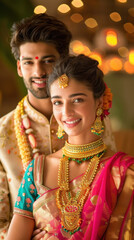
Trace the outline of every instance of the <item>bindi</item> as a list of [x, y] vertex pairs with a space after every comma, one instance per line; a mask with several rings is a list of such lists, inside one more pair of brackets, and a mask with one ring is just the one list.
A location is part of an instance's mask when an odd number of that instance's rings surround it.
[[39, 59], [38, 55], [37, 57], [36, 55], [35, 59]]

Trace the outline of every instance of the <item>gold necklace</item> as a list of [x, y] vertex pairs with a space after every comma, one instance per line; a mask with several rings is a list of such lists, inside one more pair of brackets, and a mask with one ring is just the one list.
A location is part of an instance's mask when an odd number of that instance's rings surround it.
[[[60, 160], [60, 165], [58, 173], [58, 184], [59, 188], [56, 193], [56, 200], [57, 206], [60, 210], [61, 214], [61, 223], [63, 230], [70, 233], [71, 234], [73, 234], [80, 229], [81, 221], [81, 212], [83, 208], [84, 202], [88, 195], [90, 190], [90, 186], [94, 179], [96, 174], [99, 162], [99, 160], [102, 156], [106, 150], [106, 146], [103, 142], [102, 140], [95, 142], [91, 144], [83, 145], [73, 145], [66, 143], [63, 149], [63, 156]], [[82, 157], [88, 154], [92, 152], [98, 151], [98, 144], [101, 144], [101, 153], [98, 157], [97, 155], [98, 153], [92, 157], [85, 172], [80, 185], [80, 190], [76, 193], [75, 197], [74, 195], [69, 188], [69, 161], [70, 159], [65, 154], [66, 150], [67, 152], [69, 146], [69, 155], [78, 158], [80, 152]], [[75, 152], [74, 154], [74, 150], [75, 148]]]
[[73, 145], [69, 144], [66, 140], [65, 145], [62, 150], [63, 154], [64, 155], [68, 156], [70, 161], [71, 160], [76, 161], [78, 163], [82, 163], [82, 162], [90, 159], [94, 157], [95, 155], [99, 157], [104, 150], [105, 148], [105, 146], [101, 137], [100, 139], [94, 142], [88, 144], [82, 145]]
[[22, 161], [24, 172], [31, 161], [32, 159], [38, 155], [39, 155], [39, 150], [37, 146], [37, 142], [33, 132], [33, 130], [31, 127], [31, 123], [27, 115], [24, 111], [24, 101], [26, 97], [24, 97], [18, 104], [15, 110], [14, 115], [14, 125], [15, 133]]

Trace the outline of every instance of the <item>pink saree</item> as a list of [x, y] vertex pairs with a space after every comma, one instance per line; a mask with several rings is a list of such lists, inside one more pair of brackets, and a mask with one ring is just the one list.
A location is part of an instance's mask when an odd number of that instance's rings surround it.
[[[34, 179], [37, 190], [40, 197], [34, 202], [33, 207], [33, 214], [36, 223], [36, 227], [47, 230], [47, 233], [43, 239], [55, 240], [57, 239], [64, 240], [68, 239], [73, 240], [82, 240], [117, 239], [127, 239], [134, 239], [134, 168], [134, 158], [128, 156], [124, 153], [119, 152], [110, 158], [100, 162], [98, 171], [96, 176], [92, 184], [90, 192], [88, 198], [85, 203], [83, 209], [81, 216], [82, 218], [82, 223], [79, 231], [71, 235], [63, 230], [60, 223], [60, 214], [58, 209], [56, 205], [55, 197], [55, 193], [57, 189], [48, 189], [42, 185], [43, 176], [42, 175], [43, 163], [44, 159], [42, 158], [35, 160], [34, 169]], [[76, 192], [78, 191], [82, 175], [71, 181], [71, 187], [72, 191]]]

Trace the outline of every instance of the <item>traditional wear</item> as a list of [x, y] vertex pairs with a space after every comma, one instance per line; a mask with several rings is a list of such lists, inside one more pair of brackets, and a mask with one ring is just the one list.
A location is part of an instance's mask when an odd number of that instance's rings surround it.
[[[7, 230], [12, 216], [12, 211], [15, 201], [20, 184], [24, 173], [20, 154], [14, 128], [14, 110], [8, 114], [0, 119], [0, 239], [4, 239]], [[64, 145], [65, 137], [59, 141], [56, 135], [57, 129], [58, 128], [57, 123], [54, 117], [52, 116], [49, 123], [47, 118], [32, 107], [29, 103], [27, 97], [24, 101], [24, 106], [25, 112], [28, 116], [31, 122], [31, 126], [34, 130], [34, 131], [40, 152], [46, 155], [50, 153], [54, 152], [61, 148]], [[104, 121], [105, 127], [105, 132], [103, 138], [105, 143], [109, 146], [114, 150], [116, 149], [114, 139], [111, 130], [110, 122], [107, 116]]]
[[[46, 230], [48, 232], [43, 239], [48, 239], [53, 236], [52, 239], [63, 240], [69, 239], [74, 240], [82, 239], [87, 240], [94, 240], [105, 239], [109, 240], [120, 239], [134, 239], [134, 230], [133, 226], [134, 212], [134, 158], [129, 156], [122, 152], [118, 152], [111, 157], [100, 161], [97, 173], [91, 185], [89, 195], [84, 205], [81, 216], [82, 222], [79, 230], [72, 235], [67, 232], [65, 232], [61, 226], [60, 214], [56, 204], [56, 193], [57, 189], [49, 189], [43, 185], [43, 174], [44, 168], [43, 168], [45, 157], [41, 156], [31, 162], [26, 171], [20, 187], [15, 205], [14, 213], [31, 218], [35, 218], [36, 227]], [[78, 192], [82, 176], [83, 174], [70, 182], [70, 188], [74, 193]]]

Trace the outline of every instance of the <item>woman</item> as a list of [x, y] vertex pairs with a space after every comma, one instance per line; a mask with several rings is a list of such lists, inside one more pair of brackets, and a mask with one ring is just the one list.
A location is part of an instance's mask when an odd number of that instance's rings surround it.
[[44, 239], [54, 240], [58, 239], [62, 240], [69, 239], [73, 240], [82, 239], [94, 240], [101, 239], [132, 239], [133, 233], [131, 225], [133, 217], [132, 210], [134, 202], [133, 198], [134, 194], [134, 158], [128, 156], [124, 153], [120, 152], [115, 153], [106, 147], [101, 137], [103, 133], [104, 129], [102, 121], [111, 106], [111, 93], [104, 83], [102, 71], [97, 67], [98, 62], [83, 55], [77, 56], [70, 56], [55, 66], [53, 72], [50, 76], [48, 82], [48, 89], [51, 99], [53, 107], [53, 112], [59, 125], [58, 133], [57, 134], [59, 138], [64, 137], [64, 130], [68, 136], [68, 140], [63, 148], [57, 152], [47, 156], [41, 156], [32, 161], [28, 167], [19, 190], [14, 212], [14, 216], [9, 231], [7, 238], [8, 240], [13, 239], [30, 239], [35, 225], [44, 231]]

